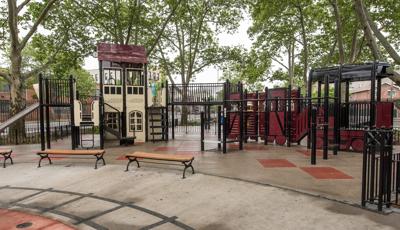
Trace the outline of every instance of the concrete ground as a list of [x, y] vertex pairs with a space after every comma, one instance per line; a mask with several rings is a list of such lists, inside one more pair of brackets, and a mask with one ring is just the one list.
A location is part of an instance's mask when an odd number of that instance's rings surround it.
[[[318, 158], [317, 166], [310, 167], [309, 158], [304, 147], [296, 147], [290, 148], [252, 143], [246, 144], [244, 151], [237, 151], [237, 146], [231, 144], [229, 154], [224, 154], [214, 151], [199, 152], [199, 142], [187, 135], [184, 139], [161, 143], [149, 143], [126, 147], [121, 147], [108, 142], [106, 158], [107, 166], [94, 170], [94, 159], [77, 159], [69, 157], [54, 159], [54, 164], [50, 166], [45, 161], [42, 168], [36, 168], [38, 158], [34, 153], [39, 149], [39, 145], [21, 146], [14, 147], [14, 157], [15, 165], [0, 170], [0, 208], [14, 209], [36, 213], [45, 216], [55, 218], [80, 229], [282, 229], [398, 229], [400, 225], [400, 214], [381, 215], [349, 204], [359, 204], [361, 168], [361, 155], [356, 153], [340, 153], [326, 161]], [[194, 154], [196, 174], [187, 173], [187, 179], [181, 180], [182, 167], [176, 166], [145, 164], [139, 170], [132, 163], [130, 172], [123, 172], [127, 162], [122, 155], [134, 151], [147, 151], [171, 154]], [[69, 140], [54, 143], [53, 148], [68, 148]], [[216, 148], [210, 144], [205, 148]]]

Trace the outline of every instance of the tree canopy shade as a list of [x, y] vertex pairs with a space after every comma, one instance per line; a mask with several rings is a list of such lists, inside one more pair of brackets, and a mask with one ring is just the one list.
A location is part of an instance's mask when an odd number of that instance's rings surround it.
[[[253, 48], [260, 54], [262, 53], [281, 67], [269, 76], [273, 80], [286, 78], [289, 82], [302, 78], [305, 86], [307, 73], [310, 67], [320, 67], [343, 63], [354, 63], [374, 60], [389, 61], [399, 64], [400, 60], [398, 53], [399, 48], [400, 2], [388, 0], [379, 1], [365, 0], [322, 0], [316, 1], [306, 0], [302, 1], [296, 0], [273, 1], [267, 0], [260, 0], [251, 5], [250, 12], [253, 20], [253, 24], [249, 32], [255, 40]], [[399, 85], [399, 79], [394, 75], [392, 79]]]

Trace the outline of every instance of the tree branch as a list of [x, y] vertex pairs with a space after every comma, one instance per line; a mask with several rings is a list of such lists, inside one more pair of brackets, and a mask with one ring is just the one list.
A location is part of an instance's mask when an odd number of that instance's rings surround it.
[[10, 76], [9, 78], [9, 73], [4, 71], [0, 71], [0, 77], [4, 78], [6, 81], [10, 83], [11, 81]]
[[147, 52], [147, 56], [151, 56], [150, 55], [154, 49], [156, 45], [159, 41], [164, 32], [165, 29], [170, 20], [175, 13], [176, 10], [180, 4], [182, 0], [179, 0], [177, 4], [174, 7], [171, 12], [168, 16], [163, 25], [161, 30], [158, 34], [154, 42], [150, 47]]
[[21, 51], [24, 48], [28, 41], [37, 30], [38, 27], [46, 17], [48, 13], [54, 4], [57, 0], [50, 0], [42, 10], [38, 18], [34, 24], [26, 35], [22, 40], [19, 46], [19, 50]]
[[271, 57], [271, 59], [279, 64], [287, 70], [289, 70], [289, 68], [279, 60], [273, 57]]
[[19, 5], [18, 4], [17, 11], [18, 12], [19, 12], [32, 0], [26, 0], [23, 2]]
[[16, 1], [12, 0], [8, 0], [8, 22], [10, 33], [11, 42], [11, 46], [15, 49], [19, 46], [18, 31], [17, 17], [18, 17], [17, 9], [16, 5]]

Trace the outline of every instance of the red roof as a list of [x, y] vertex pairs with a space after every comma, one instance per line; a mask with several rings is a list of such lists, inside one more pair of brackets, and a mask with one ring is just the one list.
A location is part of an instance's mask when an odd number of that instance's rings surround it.
[[122, 45], [103, 43], [99, 43], [97, 46], [97, 50], [98, 60], [106, 61], [119, 62], [132, 63], [139, 64], [143, 64], [147, 63], [146, 50], [143, 46], [127, 45]]

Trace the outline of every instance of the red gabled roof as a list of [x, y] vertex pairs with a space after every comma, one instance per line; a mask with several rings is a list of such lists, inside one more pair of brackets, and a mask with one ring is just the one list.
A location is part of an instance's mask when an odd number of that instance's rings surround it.
[[121, 45], [105, 43], [99, 43], [97, 46], [97, 50], [98, 60], [106, 61], [119, 62], [132, 63], [139, 64], [143, 64], [147, 63], [146, 50], [143, 46], [127, 45]]

